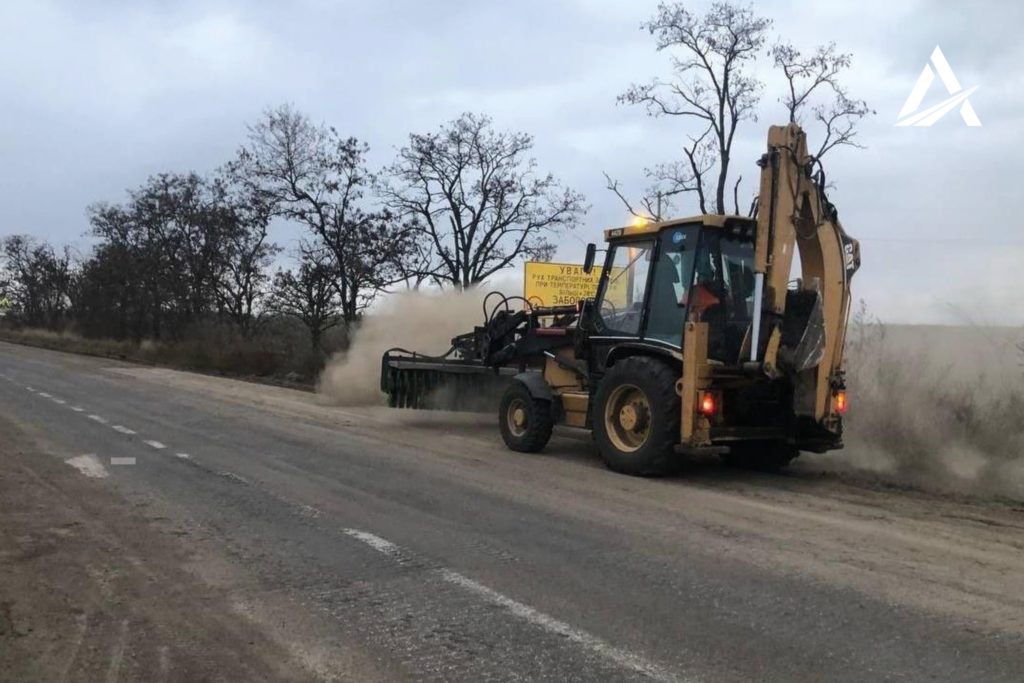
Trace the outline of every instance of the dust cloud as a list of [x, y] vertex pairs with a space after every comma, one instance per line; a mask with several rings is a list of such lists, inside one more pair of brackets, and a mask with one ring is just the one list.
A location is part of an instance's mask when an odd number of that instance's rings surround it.
[[850, 407], [846, 422], [845, 450], [800, 459], [826, 469], [865, 473], [887, 482], [903, 483], [922, 488], [1024, 500], [1024, 354], [1017, 345], [1024, 335], [1019, 329], [970, 326], [896, 326], [861, 320], [852, 325], [847, 343]]
[[[452, 337], [469, 331], [483, 323], [483, 299], [489, 290], [472, 289], [463, 291], [433, 292], [402, 292], [389, 295], [379, 309], [366, 316], [355, 333], [350, 348], [330, 359], [318, 382], [318, 391], [328, 402], [338, 405], [384, 405], [386, 396], [379, 389], [382, 354], [389, 348], [398, 347], [429, 355], [441, 355], [450, 348]], [[495, 304], [495, 296], [488, 305]]]
[[[862, 316], [851, 324], [846, 345], [850, 407], [846, 420], [845, 449], [821, 455], [805, 454], [798, 462], [815, 469], [869, 477], [877, 481], [1024, 501], [1024, 353], [1017, 346], [1024, 337], [1021, 329], [972, 326], [885, 325]], [[378, 388], [382, 352], [396, 346], [431, 355], [447, 352], [451, 338], [482, 323], [484, 290], [462, 292], [393, 294], [356, 330], [351, 349], [332, 358], [321, 376], [318, 389], [325, 401], [337, 405], [384, 405], [385, 397]]]

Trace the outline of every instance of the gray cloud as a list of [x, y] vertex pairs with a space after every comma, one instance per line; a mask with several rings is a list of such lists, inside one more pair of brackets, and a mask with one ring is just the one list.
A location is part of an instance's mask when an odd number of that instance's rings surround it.
[[[286, 101], [373, 145], [373, 162], [384, 164], [409, 131], [429, 129], [465, 110], [487, 111], [499, 125], [533, 132], [540, 163], [589, 196], [593, 210], [559, 257], [578, 258], [582, 242], [626, 218], [604, 187], [601, 171], [608, 171], [636, 191], [643, 187], [642, 168], [674, 158], [686, 125], [615, 105], [615, 97], [631, 82], [665, 72], [666, 60], [638, 28], [656, 2], [585, 1], [486, 3], [457, 0], [441, 3], [306, 0], [292, 3], [214, 0], [173, 3], [9, 1], [0, 6], [0, 87], [6, 95], [0, 149], [0, 233], [26, 232], [85, 247], [85, 206], [96, 200], [117, 200], [149, 174], [163, 170], [209, 170], [229, 158], [262, 108]], [[780, 1], [757, 4], [758, 11], [775, 18], [777, 31], [804, 48], [832, 39], [855, 58], [846, 82], [854, 95], [868, 100], [879, 113], [862, 128], [866, 150], [841, 150], [829, 160], [834, 196], [849, 232], [863, 239], [865, 263], [854, 292], [888, 319], [951, 321], [950, 304], [984, 321], [1022, 323], [1024, 306], [1012, 292], [1024, 254], [1024, 232], [1016, 215], [1017, 182], [1014, 153], [1024, 147], [1024, 51], [1017, 36], [1024, 10], [1016, 3], [888, 2], [801, 3]], [[895, 116], [934, 46], [939, 43], [964, 86], [980, 85], [972, 100], [984, 127], [969, 130], [953, 113], [931, 128], [894, 128]], [[757, 67], [767, 83], [760, 122], [744, 129], [735, 157], [748, 195], [753, 189], [765, 125], [781, 118], [776, 81], [764, 61]], [[925, 103], [945, 96], [937, 86]]]

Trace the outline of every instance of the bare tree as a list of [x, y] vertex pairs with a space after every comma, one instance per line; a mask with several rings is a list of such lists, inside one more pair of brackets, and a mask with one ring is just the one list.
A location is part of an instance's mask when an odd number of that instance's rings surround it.
[[224, 244], [223, 265], [217, 284], [218, 307], [238, 328], [246, 336], [251, 334], [258, 319], [258, 302], [266, 294], [269, 281], [268, 270], [274, 256], [281, 251], [280, 247], [268, 241], [268, 228], [273, 210], [259, 194], [251, 191], [243, 185], [234, 182], [229, 177], [217, 180], [225, 186], [225, 199], [233, 229]]
[[426, 283], [436, 281], [437, 260], [433, 242], [429, 239], [417, 238], [422, 236], [417, 223], [414, 221], [409, 224], [415, 229], [414, 238], [402, 258], [397, 261], [396, 266], [400, 274], [400, 279], [407, 290], [418, 290]]
[[[713, 208], [716, 213], [725, 213], [732, 148], [738, 124], [747, 119], [755, 120], [762, 84], [747, 73], [746, 68], [757, 55], [765, 41], [771, 21], [756, 15], [751, 8], [717, 1], [702, 15], [692, 12], [681, 3], [660, 4], [653, 19], [641, 25], [656, 39], [657, 50], [673, 50], [671, 60], [675, 78], [667, 81], [656, 79], [646, 84], [634, 84], [618, 98], [621, 103], [644, 105], [651, 116], [670, 116], [694, 119], [704, 133], [691, 139], [685, 150], [688, 164], [667, 169], [668, 191], [697, 191], [701, 212], [707, 212], [705, 192], [713, 197]], [[700, 141], [708, 134], [714, 143], [710, 150], [702, 149]], [[717, 177], [712, 177], [713, 162], [717, 162]]]
[[215, 298], [215, 291], [222, 264], [223, 249], [234, 227], [223, 197], [224, 188], [193, 173], [184, 174], [162, 173], [150, 178], [146, 184], [133, 193], [131, 205], [138, 223], [144, 226], [154, 239], [166, 266], [163, 282], [164, 291], [171, 297], [177, 331], [187, 322], [196, 320], [208, 313]]
[[65, 247], [62, 251], [56, 251], [47, 242], [40, 243], [27, 235], [14, 235], [0, 241], [5, 264], [6, 282], [4, 297], [8, 298], [12, 316], [21, 324], [52, 329], [63, 329], [72, 303], [71, 298], [74, 275], [69, 249]]
[[78, 284], [76, 319], [79, 329], [88, 336], [101, 337], [130, 338], [138, 342], [152, 332], [155, 337], [163, 301], [159, 294], [164, 264], [160, 249], [156, 248], [149, 233], [140, 222], [131, 206], [100, 203], [89, 206], [87, 211], [93, 235], [99, 241], [84, 264]]
[[400, 150], [397, 161], [388, 169], [388, 176], [378, 187], [379, 194], [392, 210], [415, 223], [419, 235], [431, 245], [432, 258], [420, 264], [418, 275], [464, 288], [482, 281], [521, 258], [548, 259], [555, 249], [550, 237], [571, 226], [586, 209], [582, 195], [560, 185], [553, 175], [539, 173], [535, 159], [529, 157], [534, 138], [524, 133], [494, 131], [490, 117], [466, 113], [432, 133], [410, 135], [408, 145]]
[[280, 216], [303, 224], [333, 256], [334, 284], [340, 298], [344, 320], [354, 321], [380, 290], [402, 278], [396, 266], [408, 247], [411, 227], [401, 224], [389, 211], [372, 211], [365, 207], [364, 196], [373, 179], [365, 164], [368, 147], [354, 138], [344, 138], [333, 128], [315, 124], [306, 116], [287, 105], [266, 112], [263, 118], [249, 129], [249, 144], [240, 150], [237, 160], [231, 164], [232, 173], [256, 191]]
[[616, 180], [604, 172], [608, 189], [614, 193], [624, 205], [630, 214], [638, 218], [660, 221], [667, 217], [675, 206], [677, 196], [689, 193], [696, 193], [699, 210], [707, 214], [705, 190], [707, 174], [714, 168], [716, 157], [714, 144], [709, 135], [712, 130], [709, 126], [701, 136], [690, 138], [688, 144], [683, 147], [685, 161], [663, 163], [643, 170], [651, 184], [635, 203], [630, 201]]
[[78, 324], [87, 335], [123, 338], [181, 338], [192, 323], [225, 316], [246, 333], [253, 315], [255, 300], [265, 286], [273, 247], [265, 242], [269, 212], [257, 197], [245, 196], [221, 177], [204, 178], [194, 174], [164, 173], [153, 176], [122, 205], [99, 204], [89, 208], [89, 219], [98, 242], [82, 267], [76, 290], [79, 297]]
[[850, 98], [839, 82], [840, 74], [851, 66], [851, 54], [838, 52], [834, 43], [817, 47], [813, 54], [805, 55], [790, 44], [779, 43], [770, 50], [776, 67], [781, 70], [787, 82], [787, 92], [780, 100], [787, 109], [790, 121], [806, 126], [803, 114], [809, 110], [813, 120], [823, 128], [822, 142], [814, 156], [819, 160], [830, 150], [841, 145], [862, 147], [856, 140], [857, 125], [867, 114], [874, 114], [865, 101]]
[[331, 252], [321, 246], [303, 243], [299, 250], [298, 258], [299, 262], [296, 270], [279, 270], [274, 277], [273, 287], [269, 302], [269, 308], [277, 313], [294, 317], [301, 321], [308, 329], [313, 350], [318, 353], [322, 351], [321, 343], [324, 332], [344, 322], [343, 307], [334, 280], [336, 269]]
[[[100, 214], [101, 220], [93, 222], [94, 234], [110, 243], [126, 238], [122, 246], [128, 250], [129, 258], [139, 262], [139, 279], [144, 283], [149, 301], [146, 307], [153, 338], [180, 337], [190, 324], [210, 317], [217, 309], [218, 292], [229, 244], [239, 229], [235, 214], [227, 202], [225, 187], [221, 183], [194, 174], [161, 173], [149, 178], [145, 184], [130, 194], [130, 200], [121, 211], [128, 220], [124, 221], [114, 213]], [[117, 218], [112, 223], [104, 218]]]

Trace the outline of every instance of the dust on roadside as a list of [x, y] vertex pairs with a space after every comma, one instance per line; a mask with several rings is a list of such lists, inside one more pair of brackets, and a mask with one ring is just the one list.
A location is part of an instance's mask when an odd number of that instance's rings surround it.
[[1024, 501], [1024, 355], [1018, 345], [1023, 333], [1020, 329], [974, 326], [932, 326], [888, 325], [870, 317], [862, 307], [852, 322], [847, 344], [851, 404], [847, 418], [845, 451], [800, 458], [805, 463], [830, 472], [931, 490]]
[[[379, 310], [366, 317], [354, 334], [352, 345], [348, 350], [338, 354], [329, 361], [318, 382], [318, 393], [334, 404], [343, 406], [384, 405], [384, 395], [379, 389], [382, 354], [391, 347], [399, 347], [426, 355], [442, 355], [449, 349], [453, 337], [472, 330], [483, 323], [485, 290], [470, 289], [462, 292], [404, 292], [391, 295]], [[496, 305], [500, 297], [494, 297], [488, 306]]]
[[293, 681], [314, 679], [285, 650], [247, 620], [233, 613], [226, 595], [201, 583], [183, 567], [189, 558], [187, 550], [173, 538], [174, 529], [158, 530], [128, 503], [43, 451], [10, 421], [0, 418], [0, 542], [0, 681], [53, 681], [270, 680]]

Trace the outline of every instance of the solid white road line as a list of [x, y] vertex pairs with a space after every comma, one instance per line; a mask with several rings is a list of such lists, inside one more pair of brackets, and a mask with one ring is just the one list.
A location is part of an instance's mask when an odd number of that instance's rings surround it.
[[107, 424], [109, 422], [101, 416], [94, 414], [89, 414], [88, 418], [99, 423], [103, 424]]
[[516, 616], [546, 631], [570, 640], [626, 669], [632, 670], [654, 680], [667, 682], [683, 680], [672, 672], [645, 660], [639, 656], [615, 646], [597, 637], [506, 596], [457, 572], [443, 568], [438, 571], [445, 581], [461, 587], [495, 605], [503, 607]]
[[110, 457], [110, 463], [112, 466], [129, 465], [136, 465], [136, 457]]
[[155, 449], [160, 450], [165, 449], [166, 445], [158, 441], [152, 440], [146, 440], [142, 443], [144, 443]]
[[[623, 668], [631, 670], [654, 680], [666, 683], [693, 680], [689, 678], [684, 678], [637, 655], [612, 645], [600, 638], [517, 601], [501, 593], [450, 569], [442, 568], [436, 572], [444, 581], [460, 587], [494, 605], [504, 608], [517, 617], [545, 631], [567, 639], [608, 660]], [[344, 533], [362, 542], [381, 553], [390, 557], [401, 557], [405, 554], [399, 546], [372, 533], [354, 529], [343, 529]]]
[[133, 435], [137, 433], [137, 432], [131, 429], [121, 425], [113, 425], [112, 429], [126, 435]]

